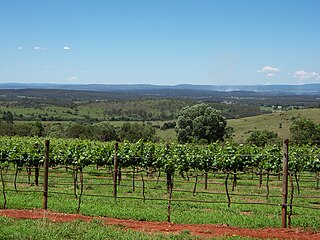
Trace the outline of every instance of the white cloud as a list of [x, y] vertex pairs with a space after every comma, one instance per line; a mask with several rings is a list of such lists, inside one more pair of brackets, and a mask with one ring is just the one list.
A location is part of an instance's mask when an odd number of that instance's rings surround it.
[[68, 46], [64, 46], [63, 49], [64, 50], [70, 50], [72, 49]]
[[70, 78], [69, 76], [67, 80], [70, 81], [74, 81], [78, 79], [76, 76], [71, 76]]
[[37, 46], [32, 49], [36, 50], [46, 50], [46, 48]]
[[258, 73], [264, 73], [267, 78], [273, 78], [275, 75], [275, 73], [280, 72], [280, 69], [275, 67], [267, 66], [262, 67], [260, 70], [257, 70]]
[[320, 74], [315, 72], [309, 72], [302, 70], [298, 70], [294, 72], [293, 76], [296, 78], [300, 80], [313, 79], [320, 79]]
[[24, 48], [23, 46], [20, 46], [16, 49], [21, 50], [25, 49]]
[[274, 74], [273, 73], [269, 73], [265, 76], [268, 78], [270, 78], [274, 77]]
[[275, 73], [280, 71], [280, 69], [275, 67], [267, 66], [262, 67], [259, 71], [258, 69], [257, 72], [262, 73]]

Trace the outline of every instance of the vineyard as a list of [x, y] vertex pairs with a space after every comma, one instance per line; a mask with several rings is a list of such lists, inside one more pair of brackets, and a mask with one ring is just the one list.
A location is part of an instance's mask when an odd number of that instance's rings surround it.
[[[281, 223], [281, 212], [284, 208], [289, 217], [288, 225], [320, 229], [319, 211], [320, 207], [319, 196], [320, 148], [313, 146], [290, 146], [288, 153], [288, 203], [283, 201], [283, 167], [284, 151], [281, 146], [273, 145], [262, 149], [251, 145], [235, 145], [231, 143], [204, 145], [182, 144], [167, 144], [139, 141], [133, 144], [128, 142], [119, 143], [78, 140], [52, 139], [48, 142], [40, 138], [1, 137], [0, 142], [0, 160], [2, 208], [41, 208], [41, 200], [44, 195], [49, 209], [65, 212], [80, 212], [84, 214], [143, 220], [153, 220], [188, 223], [218, 223], [254, 227], [279, 227]], [[45, 166], [48, 162], [49, 177], [46, 177]]]

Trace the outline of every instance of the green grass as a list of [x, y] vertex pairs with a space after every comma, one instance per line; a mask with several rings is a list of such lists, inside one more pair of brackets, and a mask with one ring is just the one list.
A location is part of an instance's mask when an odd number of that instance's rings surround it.
[[177, 137], [176, 134], [175, 129], [171, 129], [163, 130], [157, 129], [156, 132], [156, 136], [159, 137], [160, 140], [167, 142], [175, 142], [177, 141]]
[[[204, 239], [197, 236], [190, 236], [191, 232], [187, 230], [182, 231], [179, 233], [172, 234], [150, 233], [135, 231], [126, 228], [122, 225], [106, 226], [101, 220], [93, 220], [90, 222], [86, 222], [77, 220], [72, 222], [58, 223], [52, 222], [46, 219], [38, 220], [22, 220], [12, 219], [4, 217], [0, 217], [0, 239], [5, 240], [25, 240], [29, 239], [38, 240], [59, 240], [63, 239], [100, 240], [104, 239], [105, 240], [137, 240], [135, 239], [144, 240], [191, 240]], [[229, 236], [222, 236], [218, 237], [212, 238], [209, 239], [224, 240], [251, 240], [256, 239], [251, 237]]]
[[276, 132], [281, 139], [290, 138], [290, 127], [294, 119], [298, 117], [304, 117], [309, 118], [316, 123], [320, 125], [320, 108], [314, 108], [310, 109], [292, 110], [289, 111], [279, 112], [251, 117], [236, 119], [228, 120], [228, 125], [234, 128], [234, 132], [233, 137], [235, 142], [240, 143], [244, 143], [253, 131], [258, 130], [266, 130]]
[[[208, 190], [204, 190], [204, 179], [200, 177], [197, 186], [197, 192], [195, 197], [192, 193], [194, 185], [194, 177], [187, 182], [177, 175], [175, 177], [172, 206], [171, 207], [171, 221], [175, 223], [198, 223], [225, 224], [248, 228], [281, 227], [281, 206], [231, 204], [231, 208], [227, 208], [227, 198], [225, 194], [224, 175], [214, 175], [210, 174]], [[117, 218], [167, 222], [167, 196], [164, 174], [160, 177], [161, 182], [156, 182], [157, 174], [153, 177], [148, 177], [144, 174], [146, 188], [145, 192], [146, 202], [142, 198], [142, 183], [140, 174], [136, 175], [135, 192], [132, 186], [132, 176], [123, 174], [123, 179], [118, 189], [118, 199], [114, 200], [112, 196], [112, 179], [111, 174], [107, 174], [105, 169], [98, 169], [87, 167], [84, 177], [84, 191], [81, 204], [80, 213], [85, 215], [113, 217]], [[252, 181], [250, 175], [239, 176], [238, 184], [234, 191], [230, 190], [233, 182], [229, 180], [229, 190], [232, 202], [240, 202], [244, 203], [255, 202], [275, 204], [281, 204], [281, 182], [275, 177], [271, 177], [269, 199], [266, 198], [266, 180], [264, 176], [262, 188], [258, 188], [259, 180], [256, 175]], [[48, 209], [60, 212], [73, 213], [77, 212], [78, 201], [73, 194], [73, 184], [71, 171], [65, 172], [63, 168], [58, 170], [50, 170]], [[42, 193], [31, 193], [7, 191], [7, 208], [27, 209], [41, 208], [42, 200]], [[294, 207], [292, 219], [292, 226], [320, 230], [320, 218], [319, 211]], [[304, 175], [301, 178], [301, 196], [318, 196], [319, 190], [315, 188], [316, 184], [313, 175], [309, 177]], [[318, 207], [317, 199], [299, 198], [294, 197], [294, 204]], [[41, 190], [41, 186], [35, 186], [24, 183], [18, 183], [18, 190]], [[6, 189], [14, 190], [12, 182], [13, 175], [5, 175]], [[19, 182], [27, 182], [25, 171], [19, 174]], [[262, 196], [237, 196], [231, 194], [259, 194]], [[223, 203], [203, 203], [194, 201], [218, 201]], [[105, 195], [103, 197], [93, 197], [89, 194]], [[57, 194], [53, 192], [65, 192], [70, 195]], [[147, 199], [160, 198], [164, 200], [147, 200]], [[141, 199], [128, 199], [122, 197], [132, 197]], [[297, 188], [295, 188], [295, 196], [297, 196]], [[80, 193], [79, 187], [76, 193]], [[0, 199], [2, 199], [2, 193], [0, 193]], [[213, 194], [219, 192], [223, 194]], [[180, 199], [185, 201], [175, 201]]]
[[[276, 132], [281, 139], [290, 138], [290, 127], [293, 120], [299, 116], [309, 118], [318, 124], [320, 124], [320, 108], [311, 108], [309, 109], [292, 110], [261, 115], [257, 116], [238, 119], [234, 119], [228, 120], [228, 125], [234, 128], [233, 140], [237, 143], [244, 143], [253, 131], [258, 130], [267, 130]], [[61, 107], [53, 106], [37, 108], [10, 107], [0, 106], [0, 113], [4, 111], [10, 111], [17, 115], [21, 114], [25, 117], [32, 119], [35, 119], [39, 115], [45, 116], [48, 120], [51, 116], [55, 119], [72, 120], [85, 120], [89, 117], [92, 119], [98, 119], [99, 121], [103, 121], [109, 118], [104, 111], [105, 107], [103, 103], [90, 103], [79, 105], [77, 108], [77, 113], [74, 109], [67, 107]], [[169, 142], [177, 140], [174, 129], [171, 129], [164, 131], [157, 129], [156, 135], [160, 140]], [[118, 127], [122, 125], [125, 121], [109, 121], [113, 126]], [[147, 121], [154, 125], [162, 126], [165, 121]], [[44, 124], [57, 122], [43, 121]], [[132, 121], [135, 122], [143, 122], [141, 121]]]
[[45, 219], [41, 220], [18, 220], [0, 217], [0, 222], [1, 226], [0, 233], [0, 239], [6, 240], [31, 239], [35, 240], [37, 239], [42, 240], [46, 239], [50, 240], [71, 239], [92, 240], [109, 239], [116, 240], [135, 239], [148, 240], [152, 239], [159, 240], [171, 239], [176, 240], [200, 239], [199, 237], [189, 236], [189, 233], [173, 234], [147, 233], [135, 231], [129, 229], [125, 229], [122, 225], [116, 226], [107, 226], [98, 220], [94, 220], [88, 223], [83, 221], [76, 221], [65, 223], [55, 223]]

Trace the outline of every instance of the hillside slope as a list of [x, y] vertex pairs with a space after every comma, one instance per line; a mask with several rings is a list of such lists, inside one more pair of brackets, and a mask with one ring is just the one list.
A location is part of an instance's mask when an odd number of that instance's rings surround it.
[[320, 108], [311, 108], [313, 109], [308, 109], [294, 110], [278, 112], [251, 117], [244, 118], [238, 119], [234, 119], [228, 120], [228, 125], [234, 128], [235, 132], [233, 137], [235, 142], [240, 143], [244, 143], [246, 139], [250, 136], [251, 132], [257, 130], [267, 130], [276, 132], [281, 139], [290, 138], [290, 127], [294, 119], [298, 117], [304, 117], [309, 118], [316, 123], [320, 124]]

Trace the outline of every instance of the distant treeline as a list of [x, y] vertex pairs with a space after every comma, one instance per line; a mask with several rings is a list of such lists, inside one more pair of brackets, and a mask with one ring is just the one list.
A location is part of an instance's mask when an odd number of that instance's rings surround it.
[[[177, 118], [179, 112], [183, 107], [195, 105], [198, 101], [179, 99], [155, 99], [133, 100], [122, 101], [118, 100], [102, 101], [90, 101], [70, 102], [56, 101], [50, 100], [42, 102], [38, 99], [22, 99], [18, 101], [0, 101], [0, 116], [4, 121], [8, 112], [11, 114], [14, 121], [65, 121], [88, 122], [111, 121], [164, 121], [173, 120]], [[218, 110], [220, 110], [223, 116], [229, 119], [259, 115], [267, 112], [261, 110], [258, 106], [254, 105], [231, 103], [208, 102], [207, 104]]]
[[190, 106], [200, 103], [206, 103], [212, 107], [221, 111], [223, 116], [228, 119], [232, 119], [253, 116], [269, 112], [260, 109], [270, 109], [280, 106], [284, 108], [319, 107], [319, 96], [313, 95], [281, 95], [243, 91], [224, 92], [195, 90], [168, 90], [146, 91], [138, 92], [134, 91], [124, 92], [104, 92], [82, 91], [51, 89], [0, 89], [0, 118], [8, 112], [12, 115], [14, 121], [69, 121], [93, 123], [103, 121], [153, 121], [157, 120], [164, 121], [173, 120], [177, 118], [179, 112], [183, 107]]
[[137, 100], [160, 99], [176, 99], [191, 100], [197, 102], [222, 102], [245, 104], [262, 106], [263, 105], [271, 106], [276, 105], [281, 105], [286, 107], [291, 106], [303, 106], [310, 107], [319, 106], [320, 93], [306, 94], [294, 92], [290, 93], [275, 93], [272, 91], [261, 92], [247, 91], [217, 91], [198, 89], [152, 89], [146, 90], [132, 89], [128, 88], [126, 91], [114, 90], [110, 89], [110, 91], [87, 91], [56, 89], [28, 89], [0, 89], [0, 101], [13, 101], [17, 102], [26, 101], [26, 105], [30, 101], [35, 105], [44, 103], [58, 105], [72, 104], [79, 101], [110, 101], [115, 100], [120, 101]]
[[125, 122], [121, 126], [117, 128], [110, 124], [105, 122], [95, 123], [94, 124], [70, 122], [51, 124], [45, 125], [38, 121], [37, 122], [19, 123], [12, 123], [0, 121], [0, 136], [36, 136], [43, 137], [66, 138], [72, 138], [87, 139], [103, 141], [109, 141], [116, 140], [120, 141], [127, 140], [132, 142], [136, 142], [140, 139], [151, 141], [158, 141], [159, 139], [155, 136], [156, 128], [150, 124]]

